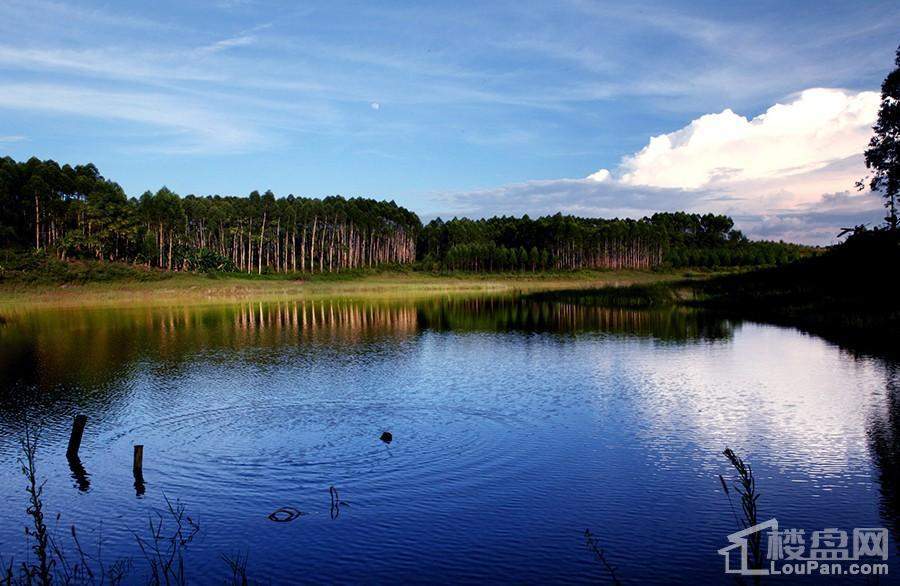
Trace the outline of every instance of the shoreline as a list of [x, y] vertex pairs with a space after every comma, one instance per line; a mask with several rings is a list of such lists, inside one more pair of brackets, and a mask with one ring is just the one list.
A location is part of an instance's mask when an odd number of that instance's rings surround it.
[[385, 272], [357, 275], [305, 275], [297, 279], [281, 276], [277, 278], [234, 276], [228, 275], [212, 278], [205, 275], [176, 273], [167, 278], [150, 281], [125, 281], [91, 282], [83, 284], [0, 284], [0, 310], [106, 308], [139, 306], [210, 305], [252, 301], [268, 301], [333, 298], [375, 300], [422, 298], [445, 295], [464, 295], [484, 293], [510, 293], [643, 285], [685, 279], [685, 273], [623, 270], [619, 271], [584, 271], [573, 273], [495, 274], [476, 274], [440, 275], [412, 272]]

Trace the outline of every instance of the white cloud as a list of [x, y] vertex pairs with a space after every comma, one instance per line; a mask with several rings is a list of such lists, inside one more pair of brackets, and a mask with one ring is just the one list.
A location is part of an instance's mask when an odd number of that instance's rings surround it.
[[738, 227], [754, 237], [823, 244], [832, 242], [841, 227], [877, 221], [884, 215], [877, 196], [850, 192], [866, 171], [862, 154], [871, 136], [879, 104], [878, 93], [816, 88], [801, 92], [785, 103], [775, 105], [751, 120], [727, 109], [719, 113], [701, 116], [675, 132], [652, 137], [643, 149], [624, 158], [615, 173], [603, 168], [583, 179], [540, 180], [469, 192], [438, 195], [445, 208], [444, 215], [541, 214], [561, 212], [600, 217], [638, 217], [658, 211], [685, 211], [725, 213], [735, 218]]
[[0, 136], [0, 144], [9, 143], [21, 142], [26, 140], [26, 137], [23, 135], [8, 135], [4, 136]]
[[620, 169], [622, 182], [630, 184], [691, 189], [737, 181], [778, 178], [811, 172], [822, 168], [833, 162], [862, 152], [869, 139], [876, 118], [880, 98], [876, 92], [849, 93], [841, 90], [816, 88], [803, 91], [792, 102], [774, 105], [764, 113], [750, 120], [727, 109], [717, 114], [704, 115], [678, 131], [653, 137], [644, 149], [624, 159]]

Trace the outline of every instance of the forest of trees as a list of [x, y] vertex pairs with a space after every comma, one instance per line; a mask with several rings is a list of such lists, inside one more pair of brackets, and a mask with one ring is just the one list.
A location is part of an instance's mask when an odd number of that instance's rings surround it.
[[272, 192], [252, 192], [248, 197], [192, 196], [181, 197], [164, 187], [155, 193], [147, 192], [137, 198], [128, 198], [119, 185], [101, 176], [94, 164], [71, 166], [33, 158], [21, 164], [7, 157], [0, 160], [0, 247], [29, 247], [54, 253], [62, 259], [87, 257], [102, 260], [133, 262], [168, 270], [238, 271], [261, 274], [267, 272], [329, 272], [350, 268], [369, 267], [393, 263], [412, 263], [415, 259], [416, 236], [422, 224], [415, 214], [392, 203], [360, 198], [329, 197], [316, 199], [294, 197], [276, 198]]
[[8, 157], [0, 159], [0, 247], [41, 251], [64, 260], [80, 258], [128, 262], [171, 271], [220, 271], [259, 274], [277, 272], [332, 272], [345, 269], [416, 263], [428, 270], [499, 271], [531, 271], [593, 269], [648, 269], [663, 266], [723, 266], [777, 264], [796, 259], [806, 247], [775, 242], [751, 242], [734, 229], [730, 217], [710, 214], [660, 213], [638, 220], [609, 220], [558, 215], [542, 217], [434, 220], [423, 226], [416, 214], [391, 202], [335, 196], [318, 199], [253, 192], [248, 197], [179, 195], [165, 188], [130, 199], [118, 184], [103, 177], [93, 164], [70, 166], [34, 158], [20, 163]]
[[426, 266], [475, 271], [517, 270], [644, 269], [666, 266], [732, 266], [778, 264], [794, 260], [806, 252], [807, 247], [779, 242], [749, 241], [740, 231], [734, 230], [731, 218], [722, 215], [677, 213], [660, 213], [638, 220], [582, 218], [559, 214], [537, 218], [495, 217], [481, 220], [455, 219], [445, 222], [438, 218], [423, 228], [419, 241], [419, 254]]

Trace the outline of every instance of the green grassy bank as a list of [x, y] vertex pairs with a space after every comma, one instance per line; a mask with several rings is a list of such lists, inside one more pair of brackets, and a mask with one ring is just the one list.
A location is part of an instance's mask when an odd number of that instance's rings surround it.
[[127, 264], [92, 261], [61, 262], [52, 258], [28, 255], [3, 264], [0, 274], [0, 307], [77, 307], [222, 303], [255, 300], [263, 301], [304, 298], [412, 298], [448, 294], [530, 292], [643, 285], [685, 279], [687, 273], [671, 271], [597, 271], [477, 274], [465, 273], [434, 274], [398, 267], [391, 270], [361, 270], [326, 274], [273, 274], [263, 275], [227, 273], [202, 274], [160, 271]]

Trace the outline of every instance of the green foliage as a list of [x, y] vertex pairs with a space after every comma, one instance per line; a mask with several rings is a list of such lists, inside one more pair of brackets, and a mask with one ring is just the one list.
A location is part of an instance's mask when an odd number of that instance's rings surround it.
[[537, 293], [529, 295], [528, 299], [543, 300], [550, 300], [590, 307], [594, 306], [603, 307], [636, 308], [663, 307], [675, 305], [679, 301], [677, 289], [666, 283], [652, 283], [617, 287], [604, 287], [592, 289], [578, 289]]
[[430, 270], [509, 271], [532, 271], [592, 269], [645, 269], [659, 267], [730, 267], [772, 265], [794, 261], [811, 252], [811, 248], [780, 242], [757, 242], [747, 240], [740, 231], [734, 230], [732, 220], [725, 215], [676, 213], [656, 213], [640, 220], [582, 218], [558, 214], [533, 220], [526, 215], [521, 218], [497, 217], [482, 220], [454, 219], [446, 222], [438, 218], [425, 226], [419, 235], [418, 252], [422, 265]]
[[43, 251], [16, 252], [7, 250], [0, 257], [0, 284], [23, 285], [79, 285], [93, 282], [148, 281], [157, 281], [169, 278], [170, 274], [157, 270], [116, 262], [102, 262], [94, 260], [62, 261]]
[[119, 185], [102, 177], [93, 165], [72, 167], [34, 158], [20, 164], [9, 157], [0, 158], [0, 248], [25, 247], [51, 252], [61, 259], [91, 259], [137, 263], [168, 270], [265, 272], [325, 272], [414, 261], [415, 236], [422, 225], [415, 214], [391, 202], [335, 196], [318, 199], [293, 197], [277, 198], [271, 191], [251, 193], [248, 197], [219, 196], [199, 197], [189, 195], [183, 198], [166, 187], [129, 200]]
[[191, 248], [185, 254], [185, 262], [189, 270], [200, 272], [235, 272], [237, 269], [234, 263], [228, 258], [215, 251], [205, 248]]
[[435, 220], [423, 227], [417, 215], [389, 201], [333, 196], [318, 199], [253, 192], [246, 197], [178, 195], [166, 187], [129, 199], [119, 185], [105, 178], [91, 164], [72, 167], [34, 158], [21, 163], [7, 157], [0, 159], [0, 247], [30, 247], [61, 260], [89, 260], [123, 262], [171, 271], [232, 272], [254, 275], [349, 271], [415, 263], [423, 270], [524, 273], [608, 269], [653, 269], [661, 267], [734, 267], [784, 264], [809, 253], [807, 248], [784, 243], [748, 241], [726, 216], [712, 214], [660, 213], [637, 220], [588, 218], [559, 215], [541, 217]]
[[[881, 103], [876, 124], [873, 129], [875, 133], [865, 153], [866, 167], [872, 171], [868, 184], [872, 192], [879, 193], [883, 196], [888, 215], [885, 219], [889, 227], [894, 230], [898, 229], [897, 198], [900, 193], [900, 47], [898, 47], [895, 60], [895, 69], [889, 73], [881, 87]], [[865, 179], [859, 183], [860, 189], [864, 187]]]

